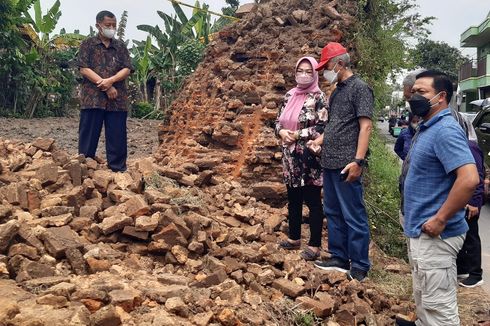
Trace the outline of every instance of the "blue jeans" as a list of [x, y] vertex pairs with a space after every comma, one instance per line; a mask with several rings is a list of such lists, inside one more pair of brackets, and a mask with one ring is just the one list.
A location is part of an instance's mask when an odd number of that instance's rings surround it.
[[360, 179], [350, 183], [342, 181], [340, 175], [341, 169], [324, 169], [323, 174], [323, 187], [324, 191], [323, 204], [325, 215], [327, 216], [328, 234], [328, 248], [333, 257], [346, 261], [350, 261], [352, 267], [365, 271], [370, 270], [369, 252], [370, 234], [367, 213], [364, 205], [362, 184]]
[[83, 154], [87, 157], [94, 158], [100, 137], [102, 126], [105, 128], [106, 150], [107, 162], [110, 169], [114, 171], [126, 171], [127, 147], [127, 129], [126, 124], [127, 116], [127, 112], [121, 111], [108, 111], [101, 109], [82, 109], [80, 114], [79, 131], [79, 154]]

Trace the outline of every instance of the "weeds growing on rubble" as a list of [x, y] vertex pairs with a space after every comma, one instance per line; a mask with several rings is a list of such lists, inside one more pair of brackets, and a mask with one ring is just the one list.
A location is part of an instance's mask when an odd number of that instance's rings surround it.
[[316, 326], [322, 324], [322, 319], [316, 317], [313, 311], [299, 309], [297, 304], [288, 299], [284, 299], [273, 303], [265, 305], [275, 325], [281, 325], [304, 326]]

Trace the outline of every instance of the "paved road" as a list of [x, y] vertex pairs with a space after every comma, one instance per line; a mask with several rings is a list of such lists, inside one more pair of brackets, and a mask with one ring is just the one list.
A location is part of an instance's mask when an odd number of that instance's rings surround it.
[[[482, 209], [479, 221], [479, 232], [482, 243], [482, 260], [483, 278], [485, 282], [482, 288], [490, 295], [490, 204], [486, 204]], [[377, 122], [377, 126], [382, 136], [383, 135], [387, 142], [386, 146], [392, 150], [395, 142], [396, 138], [392, 137], [388, 132], [388, 122]]]
[[479, 232], [482, 243], [482, 260], [483, 278], [485, 282], [483, 287], [488, 294], [490, 294], [490, 208], [489, 203], [483, 207], [480, 215], [479, 224]]

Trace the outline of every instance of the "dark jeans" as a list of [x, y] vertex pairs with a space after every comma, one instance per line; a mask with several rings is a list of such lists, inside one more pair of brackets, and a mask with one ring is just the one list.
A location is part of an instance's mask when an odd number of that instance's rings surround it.
[[456, 264], [457, 262], [457, 266], [458, 274], [464, 274], [469, 273], [469, 275], [478, 278], [482, 279], [481, 256], [481, 243], [479, 235], [479, 230], [478, 226], [479, 214], [467, 221], [469, 228], [462, 248], [458, 254]]
[[289, 231], [289, 238], [292, 240], [297, 240], [301, 239], [302, 210], [303, 206], [303, 202], [305, 202], [309, 209], [310, 239], [308, 245], [314, 247], [321, 247], [321, 237], [323, 222], [323, 218], [321, 198], [321, 187], [319, 186], [308, 185], [301, 187], [287, 187], [288, 197], [288, 209]]
[[328, 232], [328, 248], [332, 256], [351, 263], [352, 267], [365, 271], [370, 269], [369, 253], [370, 233], [367, 214], [363, 198], [363, 190], [361, 179], [350, 183], [342, 181], [340, 175], [341, 169], [324, 169], [323, 176], [323, 184], [324, 194], [323, 201], [324, 211], [327, 218]]
[[126, 126], [127, 112], [119, 111], [108, 111], [101, 109], [82, 109], [80, 114], [79, 133], [79, 154], [83, 154], [87, 157], [94, 158], [95, 156], [102, 127], [104, 125], [105, 130], [106, 150], [107, 162], [110, 169], [114, 171], [126, 171], [127, 147], [127, 131]]

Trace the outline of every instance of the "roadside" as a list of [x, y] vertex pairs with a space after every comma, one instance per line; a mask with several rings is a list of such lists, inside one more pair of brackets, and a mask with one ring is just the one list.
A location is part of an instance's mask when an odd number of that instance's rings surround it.
[[485, 282], [482, 287], [490, 296], [490, 208], [488, 204], [483, 207], [480, 215], [479, 224], [479, 232], [482, 243], [482, 260], [483, 278]]
[[[482, 209], [479, 222], [479, 230], [480, 236], [482, 243], [482, 260], [483, 278], [485, 282], [482, 287], [486, 292], [486, 293], [490, 295], [490, 207], [487, 203]], [[395, 141], [396, 143], [396, 138], [391, 136], [388, 132], [388, 122], [378, 122], [377, 125], [381, 135], [383, 135], [386, 141], [386, 145], [392, 152]]]
[[[461, 321], [461, 325], [476, 325], [473, 318], [477, 316], [479, 321], [485, 321], [490, 320], [489, 311], [490, 313], [490, 208], [487, 204], [482, 210], [480, 220], [480, 236], [482, 240], [482, 266], [484, 273], [483, 277], [485, 281], [483, 286], [469, 289], [465, 288], [459, 288], [458, 299]], [[396, 138], [391, 136], [388, 132], [388, 122], [377, 122], [378, 133], [383, 136], [386, 142], [386, 146], [393, 152], [393, 148]]]

